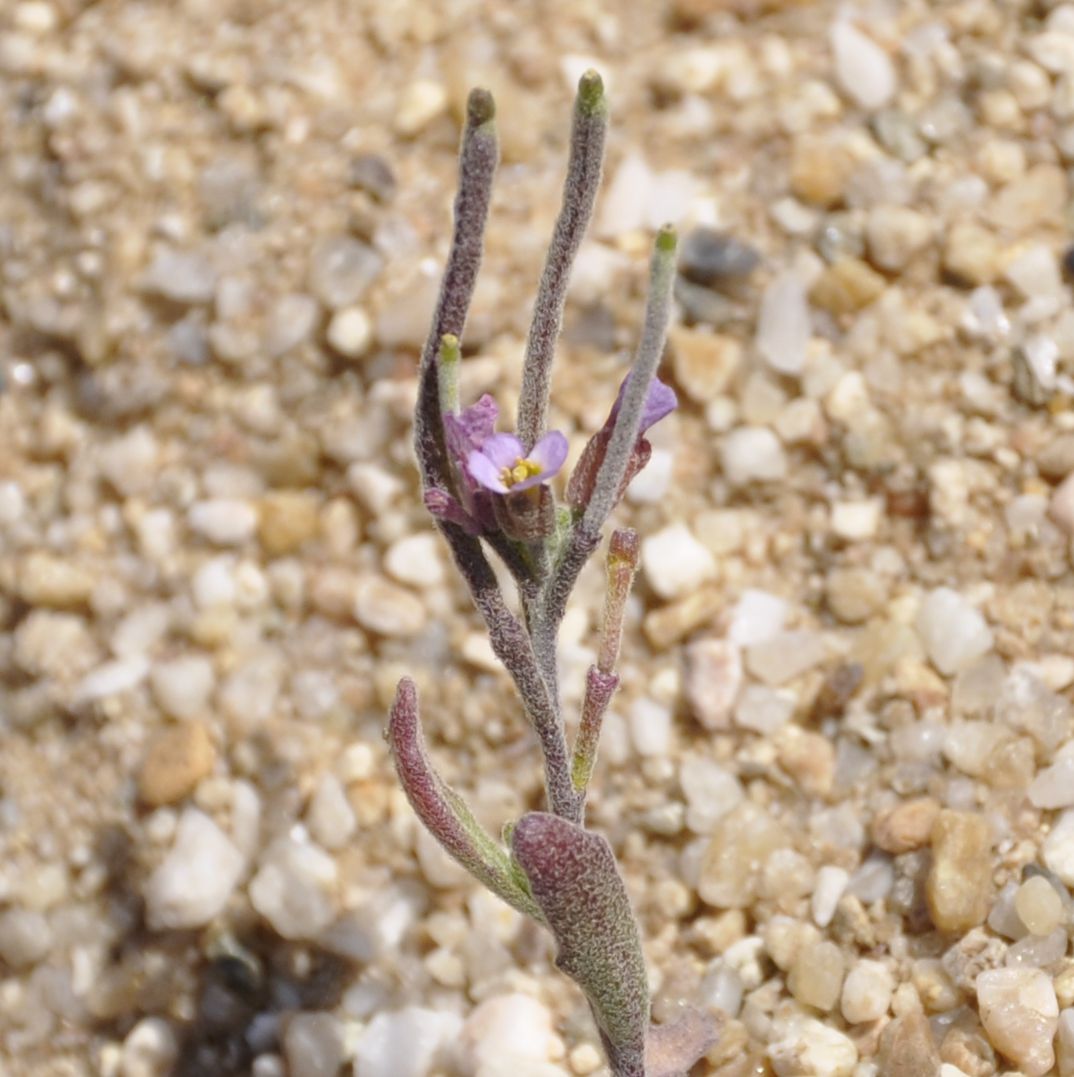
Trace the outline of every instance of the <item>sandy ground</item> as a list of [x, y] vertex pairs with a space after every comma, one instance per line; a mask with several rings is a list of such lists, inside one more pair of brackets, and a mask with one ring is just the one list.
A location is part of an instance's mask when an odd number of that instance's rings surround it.
[[[572, 281], [551, 409], [575, 456], [604, 418], [637, 336], [653, 229], [674, 219], [685, 247], [664, 376], [679, 392], [681, 409], [654, 432], [654, 459], [616, 515], [646, 539], [616, 700], [598, 766], [590, 820], [616, 847], [644, 933], [659, 1021], [686, 1001], [727, 1015], [723, 1038], [697, 1074], [905, 1076], [1074, 1073], [1074, 958], [1069, 956], [1074, 865], [1074, 602], [1069, 561], [1074, 519], [1074, 307], [1065, 277], [1074, 135], [1074, 6], [1045, 3], [801, 3], [676, 0], [654, 4], [200, 0], [5, 0], [0, 12], [0, 1066], [4, 1074], [505, 1075], [593, 1074], [603, 1066], [583, 999], [553, 968], [549, 940], [477, 887], [420, 832], [393, 776], [381, 731], [398, 676], [417, 678], [434, 757], [491, 829], [541, 803], [538, 761], [514, 697], [420, 504], [409, 433], [416, 365], [449, 235], [460, 114], [470, 85], [496, 92], [502, 153], [483, 274], [467, 331], [463, 393], [492, 392], [512, 415], [530, 304], [559, 201], [573, 85], [589, 65], [604, 74], [613, 110], [604, 188]], [[597, 562], [584, 574], [561, 639], [566, 703], [575, 709], [599, 628], [602, 579]]]

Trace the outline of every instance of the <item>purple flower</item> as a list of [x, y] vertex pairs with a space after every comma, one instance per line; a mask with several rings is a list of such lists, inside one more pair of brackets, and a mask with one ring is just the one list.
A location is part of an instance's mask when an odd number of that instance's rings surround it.
[[466, 469], [472, 479], [486, 489], [499, 494], [516, 493], [549, 481], [561, 469], [568, 452], [567, 438], [559, 431], [550, 431], [541, 438], [527, 454], [518, 438], [508, 434], [493, 434], [485, 438], [479, 448], [471, 452], [467, 460]]

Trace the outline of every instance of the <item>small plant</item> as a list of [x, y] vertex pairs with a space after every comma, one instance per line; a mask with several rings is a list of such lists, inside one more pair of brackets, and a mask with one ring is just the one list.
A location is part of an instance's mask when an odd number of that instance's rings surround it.
[[[549, 483], [566, 462], [567, 438], [546, 428], [551, 367], [563, 314], [569, 272], [593, 209], [599, 183], [607, 122], [607, 101], [597, 72], [583, 75], [576, 98], [563, 202], [542, 276], [525, 353], [516, 434], [495, 433], [498, 405], [488, 394], [464, 408], [459, 399], [460, 342], [478, 271], [497, 153], [493, 98], [483, 89], [470, 93], [462, 144], [453, 238], [430, 334], [421, 359], [414, 435], [425, 500], [487, 626], [493, 649], [512, 677], [543, 754], [547, 807], [504, 827], [501, 842], [483, 829], [460, 796], [441, 780], [425, 751], [414, 682], [400, 681], [387, 733], [399, 777], [416, 814], [452, 857], [504, 901], [548, 927], [557, 945], [556, 964], [584, 991], [615, 1077], [668, 1077], [687, 1071], [715, 1041], [715, 1024], [699, 1012], [688, 1011], [672, 1025], [650, 1028], [650, 1000], [639, 932], [610, 846], [605, 838], [584, 828], [585, 806], [603, 717], [620, 681], [616, 671], [625, 606], [638, 562], [639, 542], [633, 530], [614, 530], [607, 552], [608, 591], [597, 661], [588, 671], [578, 732], [569, 748], [559, 698], [556, 641], [569, 596], [583, 566], [600, 544], [602, 529], [630, 481], [650, 459], [646, 430], [676, 407], [675, 393], [656, 377], [669, 319], [676, 246], [675, 232], [665, 227], [655, 239], [644, 325], [636, 357], [604, 425], [587, 445], [566, 487], [566, 504], [556, 505]], [[517, 585], [521, 617], [511, 612], [488, 559], [488, 550], [499, 556]]]

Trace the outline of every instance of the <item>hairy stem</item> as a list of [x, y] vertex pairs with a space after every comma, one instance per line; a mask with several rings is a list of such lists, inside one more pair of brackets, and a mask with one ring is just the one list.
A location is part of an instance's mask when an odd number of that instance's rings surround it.
[[663, 353], [670, 313], [677, 236], [672, 228], [666, 226], [659, 233], [655, 243], [651, 263], [649, 292], [642, 334], [629, 382], [625, 391], [604, 459], [598, 473], [592, 496], [584, 512], [582, 524], [590, 531], [599, 531], [614, 506], [638, 438], [644, 407], [651, 382]]

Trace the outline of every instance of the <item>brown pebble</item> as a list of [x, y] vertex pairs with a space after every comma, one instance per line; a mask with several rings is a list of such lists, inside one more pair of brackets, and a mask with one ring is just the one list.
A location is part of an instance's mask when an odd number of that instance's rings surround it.
[[886, 284], [885, 278], [860, 259], [849, 257], [842, 257], [824, 270], [810, 291], [810, 299], [814, 305], [835, 315], [853, 313], [875, 301], [884, 291]]
[[911, 1012], [895, 1019], [886, 1027], [882, 1035], [879, 1057], [880, 1071], [885, 1077], [936, 1077], [939, 1071], [941, 1060], [933, 1039], [930, 1024], [922, 1012]]
[[212, 769], [215, 758], [215, 752], [206, 726], [198, 721], [163, 729], [152, 737], [138, 779], [139, 795], [142, 802], [153, 807], [174, 803], [187, 796]]
[[937, 801], [930, 797], [921, 797], [903, 802], [877, 816], [872, 826], [872, 840], [880, 849], [896, 855], [914, 850], [927, 844], [940, 807]]
[[261, 501], [258, 532], [262, 547], [270, 557], [282, 556], [294, 552], [316, 535], [319, 525], [317, 497], [310, 492], [291, 490], [272, 492]]
[[817, 692], [810, 715], [812, 722], [820, 722], [827, 718], [840, 715], [861, 684], [864, 676], [863, 666], [858, 662], [842, 663], [833, 669], [827, 676]]
[[983, 923], [989, 912], [992, 889], [991, 874], [991, 832], [987, 819], [977, 813], [943, 810], [938, 813], [932, 827], [931, 838], [933, 861], [926, 883], [926, 899], [934, 925], [942, 931], [964, 932]]

